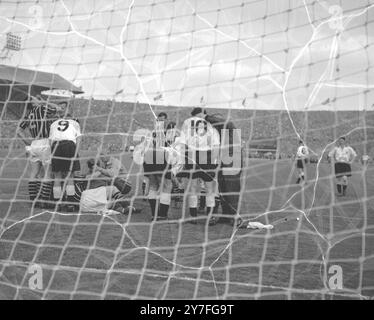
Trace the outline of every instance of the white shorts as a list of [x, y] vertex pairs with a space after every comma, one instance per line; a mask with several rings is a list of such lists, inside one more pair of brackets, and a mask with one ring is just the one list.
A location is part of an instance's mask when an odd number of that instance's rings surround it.
[[111, 186], [103, 186], [98, 188], [90, 189], [86, 190], [82, 192], [80, 202], [80, 207], [83, 212], [95, 212], [108, 210], [110, 205], [110, 200], [115, 193], [118, 192], [118, 188]]
[[30, 146], [26, 146], [26, 150], [29, 154], [29, 160], [32, 162], [40, 162], [44, 165], [51, 163], [51, 149], [49, 141], [50, 140], [46, 138], [44, 139], [39, 139], [32, 141], [32, 142]]

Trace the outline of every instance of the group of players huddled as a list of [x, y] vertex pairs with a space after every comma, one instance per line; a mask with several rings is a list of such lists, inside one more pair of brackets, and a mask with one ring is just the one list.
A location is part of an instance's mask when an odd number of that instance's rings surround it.
[[[189, 217], [183, 216], [187, 223], [197, 224], [199, 219], [198, 213], [199, 209], [206, 209], [206, 214], [203, 218], [208, 217], [209, 226], [222, 222], [237, 225], [243, 224], [238, 214], [239, 199], [241, 192], [242, 156], [240, 134], [232, 122], [219, 115], [208, 115], [204, 108], [197, 107], [192, 110], [191, 117], [184, 121], [180, 130], [176, 129], [174, 122], [168, 122], [166, 113], [162, 112], [157, 116], [155, 130], [139, 144], [134, 149], [134, 159], [138, 164], [142, 164], [148, 184], [148, 190], [147, 195], [152, 217], [156, 220], [167, 220], [170, 205], [173, 186], [177, 185], [179, 190], [184, 190], [184, 197], [187, 201], [189, 210]], [[218, 215], [219, 205], [222, 209], [222, 214]]]
[[[141, 166], [148, 185], [147, 196], [152, 218], [157, 221], [164, 221], [168, 219], [173, 189], [184, 190], [183, 198], [187, 201], [190, 217], [183, 217], [185, 221], [194, 224], [198, 223], [199, 196], [204, 188], [204, 204], [209, 225], [220, 223], [228, 223], [235, 226], [242, 226], [244, 221], [239, 217], [243, 160], [240, 133], [231, 121], [220, 115], [209, 115], [205, 109], [198, 107], [192, 110], [191, 117], [184, 121], [180, 130], [177, 130], [175, 122], [169, 121], [166, 113], [162, 112], [157, 116], [154, 130], [148, 135], [141, 136], [141, 141], [133, 150], [133, 160]], [[129, 175], [119, 159], [108, 155], [108, 150], [103, 150], [99, 156], [87, 161], [88, 173], [82, 176], [78, 151], [81, 134], [80, 122], [69, 115], [68, 101], [56, 101], [46, 100], [39, 97], [33, 97], [17, 133], [25, 143], [31, 166], [28, 188], [30, 199], [35, 207], [47, 209], [75, 211], [79, 208], [83, 211], [102, 211], [110, 209], [121, 213], [138, 212], [125, 196], [132, 190]], [[343, 136], [329, 154], [334, 163], [338, 195], [345, 196], [352, 165], [357, 153], [346, 144]], [[296, 166], [298, 170], [298, 183], [304, 184], [306, 180], [304, 170], [309, 154], [308, 148], [300, 140], [296, 158]], [[33, 141], [24, 134], [27, 128]], [[220, 205], [223, 213], [218, 215]]]
[[[128, 180], [120, 161], [102, 154], [97, 161], [91, 159], [87, 161], [89, 171], [87, 175], [81, 175], [81, 166], [78, 152], [80, 140], [82, 135], [79, 121], [73, 118], [68, 112], [68, 102], [59, 100], [55, 101], [45, 100], [41, 96], [33, 97], [28, 106], [26, 114], [16, 134], [25, 142], [31, 169], [28, 184], [29, 197], [34, 207], [47, 209], [75, 211], [81, 207], [85, 208], [89, 211], [96, 211], [111, 208], [123, 213], [129, 209], [128, 202], [124, 200], [124, 196], [131, 190], [131, 185]], [[31, 143], [25, 132], [27, 128], [31, 136]]]

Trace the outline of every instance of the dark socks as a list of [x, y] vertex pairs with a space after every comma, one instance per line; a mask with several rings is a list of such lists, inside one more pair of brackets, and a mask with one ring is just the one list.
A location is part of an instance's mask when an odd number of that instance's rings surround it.
[[207, 211], [206, 211], [208, 216], [211, 215], [214, 211], [214, 207], [207, 207]]
[[149, 204], [151, 209], [152, 218], [156, 217], [155, 216], [156, 204], [156, 199], [148, 199]]
[[41, 183], [40, 181], [33, 180], [28, 182], [28, 189], [30, 200], [33, 201], [35, 200], [38, 194], [40, 189]]
[[190, 208], [190, 216], [192, 217], [196, 217], [197, 215], [197, 208]]
[[158, 218], [162, 218], [166, 219], [168, 214], [169, 206], [170, 205], [167, 205], [160, 203], [159, 206], [158, 214]]
[[342, 188], [343, 186], [343, 195], [347, 194], [346, 193], [347, 185], [343, 185]]
[[40, 196], [39, 198], [44, 201], [49, 201], [51, 198], [52, 193], [53, 189], [53, 181], [49, 181], [47, 182], [43, 182], [41, 185], [41, 189]]
[[200, 195], [200, 203], [199, 205], [200, 209], [204, 209], [206, 205], [206, 196], [202, 195], [201, 197]]
[[337, 188], [338, 194], [341, 194], [342, 190], [342, 185], [341, 184], [337, 184]]

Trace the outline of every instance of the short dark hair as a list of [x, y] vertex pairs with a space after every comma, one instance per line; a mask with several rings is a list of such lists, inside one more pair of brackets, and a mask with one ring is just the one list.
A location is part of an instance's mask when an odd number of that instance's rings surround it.
[[339, 139], [339, 140], [342, 139], [345, 141], [347, 139], [343, 136], [342, 135]]
[[158, 114], [158, 118], [161, 117], [165, 117], [166, 120], [168, 118], [166, 113], [165, 112], [161, 112]]
[[172, 121], [169, 123], [168, 124], [166, 128], [168, 131], [168, 129], [172, 129], [176, 127], [176, 123]]
[[301, 140], [299, 140], [299, 144], [303, 144], [305, 143]]
[[202, 113], [206, 114], [206, 110], [200, 107], [196, 107], [191, 111], [191, 115], [194, 116], [200, 113]]

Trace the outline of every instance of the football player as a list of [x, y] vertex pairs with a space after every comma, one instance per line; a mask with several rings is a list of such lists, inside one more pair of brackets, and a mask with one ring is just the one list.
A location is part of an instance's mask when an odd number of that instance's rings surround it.
[[[51, 124], [49, 139], [51, 140], [52, 160], [52, 170], [55, 179], [53, 189], [53, 194], [55, 201], [63, 200], [65, 190], [66, 190], [67, 200], [72, 200], [75, 194], [75, 191], [73, 177], [73, 172], [80, 170], [80, 164], [77, 153], [78, 149], [78, 139], [81, 135], [81, 131], [79, 123], [68, 114], [65, 116], [65, 110], [59, 112], [60, 118]], [[66, 179], [65, 183], [66, 185], [62, 187], [63, 179]]]
[[329, 156], [333, 165], [334, 163], [335, 174], [337, 181], [337, 186], [338, 196], [345, 196], [348, 185], [348, 179], [351, 175], [351, 165], [354, 161], [357, 155], [353, 148], [347, 145], [345, 137], [340, 137], [338, 140], [337, 145], [329, 152]]

